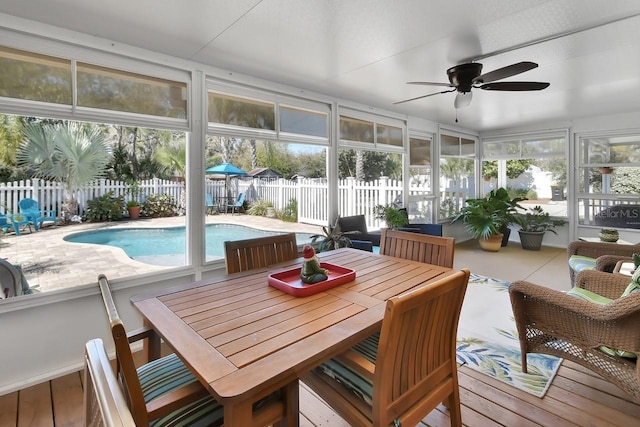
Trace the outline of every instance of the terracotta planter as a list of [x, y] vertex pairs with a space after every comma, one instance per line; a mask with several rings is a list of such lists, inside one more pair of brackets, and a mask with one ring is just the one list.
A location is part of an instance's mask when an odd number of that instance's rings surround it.
[[609, 167], [601, 167], [597, 170], [602, 174], [611, 174], [613, 172], [613, 168]]
[[485, 251], [493, 252], [497, 252], [501, 249], [502, 241], [503, 234], [498, 234], [500, 235], [491, 236], [485, 239], [479, 239], [479, 243], [481, 248]]
[[141, 206], [130, 206], [132, 207], [127, 207], [128, 212], [131, 219], [135, 219], [139, 218], [141, 209]]

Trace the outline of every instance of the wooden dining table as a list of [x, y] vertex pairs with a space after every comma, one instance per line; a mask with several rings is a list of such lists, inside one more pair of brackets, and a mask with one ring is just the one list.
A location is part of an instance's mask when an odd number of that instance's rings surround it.
[[268, 276], [300, 266], [302, 259], [279, 264], [268, 269], [256, 270], [180, 285], [150, 294], [135, 296], [130, 300], [142, 315], [146, 325], [150, 325], [193, 372], [210, 393], [224, 405], [225, 426], [250, 426], [252, 403], [281, 388], [288, 391], [287, 401], [289, 405], [286, 425], [295, 426], [299, 424], [297, 380], [300, 376], [380, 329], [385, 309], [385, 301], [394, 296], [452, 274], [452, 269], [346, 248], [319, 254], [320, 261], [354, 270], [357, 274], [354, 280], [305, 297], [297, 297], [268, 285]]

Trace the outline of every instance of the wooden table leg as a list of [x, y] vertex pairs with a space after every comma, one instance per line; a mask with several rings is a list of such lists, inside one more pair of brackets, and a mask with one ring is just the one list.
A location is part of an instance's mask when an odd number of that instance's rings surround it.
[[252, 425], [252, 404], [248, 401], [244, 401], [242, 402], [238, 402], [234, 404], [230, 403], [224, 403], [224, 427], [244, 427]]
[[285, 418], [281, 422], [281, 426], [294, 427], [299, 427], [299, 383], [297, 379], [283, 388], [285, 395]]

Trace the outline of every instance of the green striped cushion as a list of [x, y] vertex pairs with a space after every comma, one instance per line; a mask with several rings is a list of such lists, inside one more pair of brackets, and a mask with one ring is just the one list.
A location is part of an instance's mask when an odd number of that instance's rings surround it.
[[[578, 287], [574, 287], [566, 294], [600, 305], [605, 305], [609, 303], [613, 300]], [[637, 354], [623, 350], [619, 350], [605, 346], [600, 346], [599, 350], [610, 356], [617, 356], [634, 359], [637, 358]], [[632, 282], [627, 287], [621, 297], [627, 296], [630, 293], [638, 290], [638, 282]]]
[[[368, 379], [361, 376], [333, 358], [319, 366], [319, 369], [326, 375], [332, 378], [345, 386], [349, 389], [357, 396], [372, 406], [373, 394], [373, 385]], [[351, 348], [358, 353], [375, 365], [379, 340], [379, 333], [376, 333]]]
[[572, 255], [569, 259], [569, 266], [573, 271], [578, 272], [585, 270], [595, 270], [596, 259], [590, 257], [578, 255]]
[[[144, 397], [146, 403], [187, 384], [197, 381], [195, 377], [176, 355], [174, 354], [148, 363], [137, 369]], [[156, 420], [151, 421], [149, 425], [155, 427], [166, 426], [218, 426], [223, 424], [223, 408], [212, 396], [207, 396]]]

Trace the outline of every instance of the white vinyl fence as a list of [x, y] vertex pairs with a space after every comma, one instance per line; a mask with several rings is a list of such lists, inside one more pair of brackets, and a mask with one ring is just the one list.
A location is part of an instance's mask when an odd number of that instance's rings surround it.
[[[236, 196], [239, 192], [245, 192], [249, 203], [259, 200], [270, 201], [277, 210], [282, 210], [294, 203], [297, 205], [298, 222], [326, 226], [329, 197], [326, 179], [270, 180], [257, 179], [247, 180], [233, 178], [227, 181], [206, 179], [204, 190], [218, 200], [225, 200], [225, 194]], [[385, 226], [373, 217], [373, 207], [379, 204], [385, 205], [402, 199], [402, 182], [385, 178], [369, 182], [358, 181], [351, 177], [339, 182], [340, 216], [347, 216], [357, 214], [365, 214], [368, 226], [373, 227]], [[154, 179], [138, 181], [136, 194], [132, 194], [132, 187], [124, 182], [101, 179], [84, 187], [76, 193], [78, 204], [76, 214], [82, 216], [86, 210], [88, 201], [112, 191], [114, 196], [124, 196], [125, 201], [135, 199], [141, 203], [151, 194], [168, 194], [179, 204], [182, 188], [182, 182]], [[32, 198], [37, 200], [41, 209], [53, 209], [60, 213], [65, 196], [62, 185], [58, 183], [37, 179], [5, 183], [0, 183], [0, 212], [5, 213], [19, 212], [18, 203], [22, 198]]]

